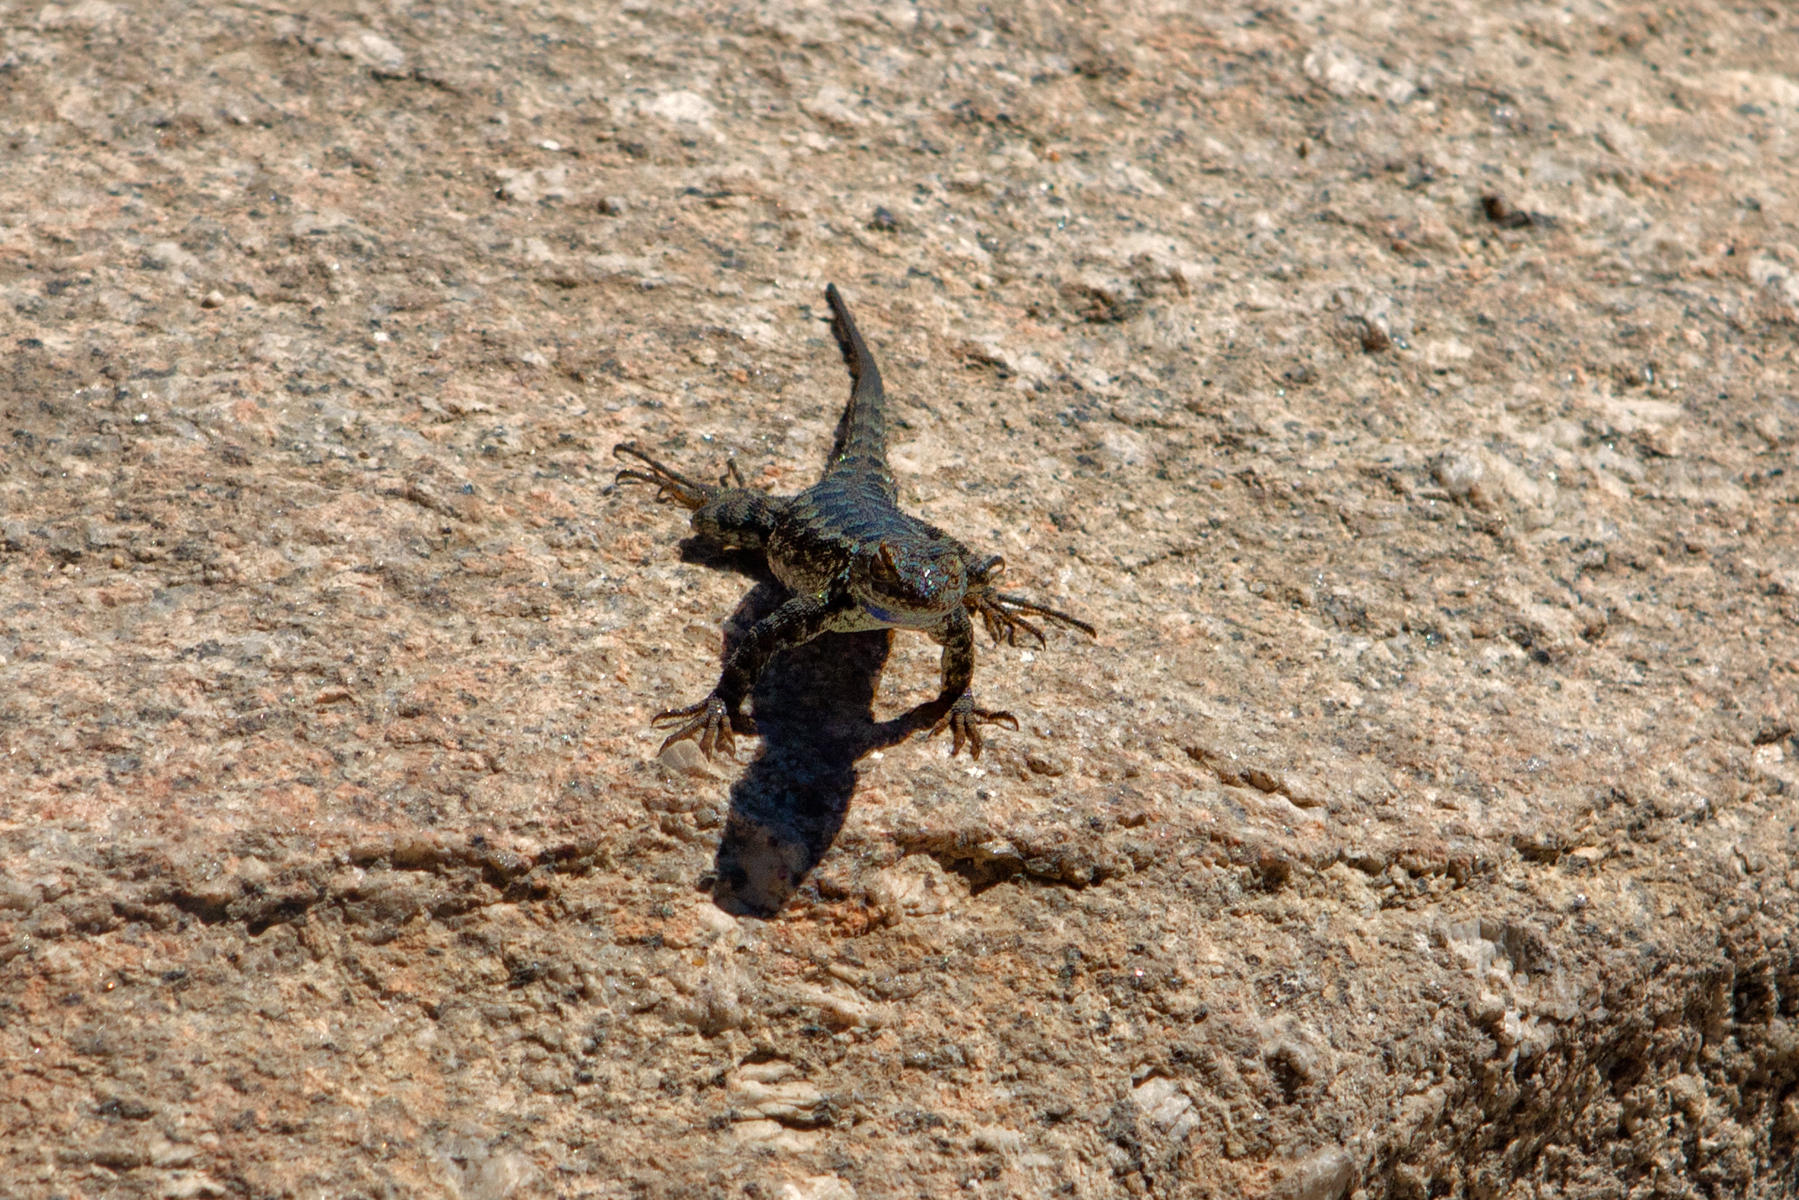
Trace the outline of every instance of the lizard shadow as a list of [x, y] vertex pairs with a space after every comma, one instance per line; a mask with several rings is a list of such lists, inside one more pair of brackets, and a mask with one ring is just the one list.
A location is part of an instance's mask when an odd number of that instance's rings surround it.
[[[826, 635], [777, 655], [757, 680], [751, 695], [760, 750], [730, 790], [730, 804], [709, 882], [713, 901], [728, 913], [768, 918], [779, 912], [835, 841], [847, 814], [857, 779], [855, 763], [869, 752], [896, 744], [932, 725], [941, 711], [929, 701], [884, 722], [873, 719], [873, 699], [890, 650], [891, 630]], [[687, 561], [737, 571], [758, 580], [725, 624], [724, 657], [728, 656], [754, 623], [778, 607], [790, 594], [761, 568], [756, 556], [695, 550]]]

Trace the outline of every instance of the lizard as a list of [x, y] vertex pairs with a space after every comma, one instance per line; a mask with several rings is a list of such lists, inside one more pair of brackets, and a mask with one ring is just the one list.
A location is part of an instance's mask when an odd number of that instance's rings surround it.
[[828, 465], [818, 483], [790, 497], [748, 487], [732, 458], [718, 484], [707, 484], [675, 471], [632, 442], [618, 443], [612, 453], [635, 464], [618, 471], [615, 483], [651, 484], [659, 500], [691, 509], [690, 525], [699, 538], [725, 550], [762, 551], [771, 572], [791, 596], [751, 628], [730, 653], [714, 688], [698, 703], [658, 713], [651, 727], [675, 726], [660, 749], [690, 738], [708, 759], [718, 750], [734, 757], [734, 733], [753, 734], [754, 722], [739, 710], [761, 672], [777, 653], [828, 633], [902, 628], [922, 632], [941, 644], [941, 691], [918, 711], [937, 718], [929, 736], [950, 730], [952, 759], [967, 745], [974, 759], [982, 754], [982, 725], [1020, 726], [1012, 713], [977, 707], [971, 687], [975, 659], [972, 617], [979, 617], [993, 642], [1015, 645], [1021, 632], [1046, 645], [1043, 629], [1030, 618], [1096, 635], [1093, 626], [1071, 615], [997, 588], [1004, 561], [999, 555], [980, 555], [942, 530], [902, 510], [887, 458], [887, 402], [878, 367], [835, 284], [825, 288], [835, 336], [851, 377], [851, 396], [843, 412]]

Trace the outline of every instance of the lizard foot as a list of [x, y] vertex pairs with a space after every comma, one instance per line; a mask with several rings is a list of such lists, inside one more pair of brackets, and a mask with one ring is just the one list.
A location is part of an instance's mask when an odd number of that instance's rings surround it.
[[695, 739], [701, 752], [709, 759], [720, 749], [728, 756], [734, 756], [734, 732], [753, 733], [755, 725], [745, 716], [731, 713], [723, 700], [715, 693], [695, 705], [660, 713], [650, 721], [653, 728], [684, 721], [662, 744], [661, 752], [674, 743], [689, 738]]
[[1091, 637], [1097, 634], [1093, 626], [1069, 614], [1040, 604], [1024, 596], [1000, 592], [993, 583], [1005, 569], [1004, 560], [998, 556], [990, 556], [970, 564], [968, 575], [970, 585], [963, 601], [967, 609], [980, 617], [993, 642], [1016, 645], [1019, 633], [1035, 638], [1041, 646], [1046, 643], [1042, 627], [1027, 618], [1033, 616], [1050, 623], [1079, 630]]
[[1051, 623], [1079, 630], [1091, 637], [1096, 635], [1093, 626], [1071, 615], [1039, 604], [1021, 596], [986, 589], [970, 592], [965, 598], [964, 604], [980, 617], [993, 642], [1017, 645], [1017, 635], [1021, 632], [1036, 639], [1040, 645], [1046, 644], [1044, 633], [1038, 625], [1026, 619], [1026, 615], [1035, 616]]
[[746, 486], [733, 458], [727, 461], [728, 474], [721, 478], [719, 486], [708, 485], [681, 474], [652, 457], [634, 443], [621, 443], [613, 448], [614, 457], [634, 459], [643, 464], [643, 468], [631, 467], [618, 470], [615, 483], [633, 482], [646, 483], [656, 487], [658, 501], [675, 503], [689, 509], [698, 509], [717, 494], [721, 487], [733, 483], [740, 488]]
[[1009, 712], [976, 708], [971, 693], [964, 692], [950, 707], [948, 711], [933, 727], [927, 736], [933, 737], [947, 728], [952, 734], [952, 759], [968, 744], [972, 758], [979, 759], [983, 748], [983, 740], [978, 728], [983, 724], [1005, 724], [1015, 731], [1020, 728], [1017, 718]]

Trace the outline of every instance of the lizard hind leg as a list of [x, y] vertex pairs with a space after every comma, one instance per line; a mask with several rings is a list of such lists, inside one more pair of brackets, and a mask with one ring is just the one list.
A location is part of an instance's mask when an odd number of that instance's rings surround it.
[[659, 713], [651, 721], [652, 727], [680, 726], [662, 742], [661, 751], [665, 751], [676, 742], [691, 738], [695, 740], [702, 754], [709, 759], [719, 750], [728, 757], [735, 755], [734, 732], [754, 734], [754, 720], [739, 713], [732, 713], [723, 700], [715, 694], [710, 696], [696, 704]]
[[[659, 502], [673, 502], [689, 509], [698, 509], [719, 493], [720, 486], [703, 483], [681, 474], [649, 455], [634, 443], [621, 443], [613, 447], [614, 456], [621, 459], [633, 459], [643, 464], [643, 468], [629, 467], [619, 470], [615, 478], [616, 483], [634, 482], [650, 484], [658, 489], [657, 498]], [[729, 465], [731, 472], [737, 471], [733, 460]]]
[[718, 484], [707, 484], [679, 473], [646, 453], [633, 442], [614, 446], [614, 456], [643, 463], [643, 467], [627, 467], [617, 472], [616, 483], [644, 483], [656, 487], [658, 502], [674, 503], [692, 511], [691, 524], [696, 533], [725, 549], [762, 550], [786, 502], [747, 485], [734, 459], [729, 459]]

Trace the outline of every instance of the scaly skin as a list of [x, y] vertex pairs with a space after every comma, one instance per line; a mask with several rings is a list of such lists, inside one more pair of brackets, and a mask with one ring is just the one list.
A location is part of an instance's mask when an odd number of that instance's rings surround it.
[[829, 465], [818, 483], [793, 497], [779, 497], [746, 487], [732, 462], [728, 479], [711, 485], [683, 476], [630, 443], [614, 446], [614, 454], [642, 464], [619, 471], [617, 480], [652, 484], [661, 498], [691, 509], [694, 532], [725, 549], [762, 550], [775, 575], [794, 595], [753, 627], [734, 649], [710, 695], [693, 705], [660, 713], [652, 723], [677, 726], [662, 746], [692, 737], [709, 758], [717, 750], [734, 753], [734, 732], [754, 732], [739, 708], [774, 654], [823, 634], [889, 628], [920, 630], [942, 644], [941, 692], [930, 708], [941, 712], [930, 734], [951, 730], [953, 758], [966, 745], [977, 759], [983, 748], [981, 725], [1019, 725], [1011, 713], [978, 708], [970, 688], [974, 664], [973, 621], [977, 615], [994, 641], [1015, 644], [1020, 631], [1044, 644], [1044, 633], [1027, 616], [1094, 634], [1092, 626], [1068, 614], [998, 590], [994, 581], [1005, 566], [999, 556], [980, 556], [941, 530], [901, 511], [887, 462], [885, 402], [879, 371], [834, 284], [826, 289], [834, 331], [852, 378], [852, 396], [841, 420]]

